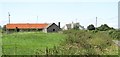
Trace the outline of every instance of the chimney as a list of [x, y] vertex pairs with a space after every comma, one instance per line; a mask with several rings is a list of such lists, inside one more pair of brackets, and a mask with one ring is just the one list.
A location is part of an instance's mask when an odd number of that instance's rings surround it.
[[60, 22], [58, 22], [58, 26], [60, 29]]

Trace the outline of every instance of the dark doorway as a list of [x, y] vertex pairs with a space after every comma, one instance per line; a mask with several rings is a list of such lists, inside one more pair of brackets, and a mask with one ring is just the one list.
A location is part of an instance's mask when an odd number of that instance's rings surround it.
[[55, 30], [56, 29], [53, 29], [53, 33]]
[[16, 26], [16, 31], [19, 32], [21, 30], [17, 27]]

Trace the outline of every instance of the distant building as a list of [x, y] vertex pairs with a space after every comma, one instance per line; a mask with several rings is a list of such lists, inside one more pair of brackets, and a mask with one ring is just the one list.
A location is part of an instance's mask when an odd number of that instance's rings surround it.
[[16, 32], [29, 31], [42, 31], [46, 33], [49, 32], [56, 32], [60, 31], [61, 27], [60, 29], [60, 21], [58, 25], [57, 25], [54, 23], [49, 24], [45, 23], [41, 23], [35, 24], [27, 23], [23, 24], [23, 23], [18, 24], [20, 23], [12, 24], [7, 24], [6, 27], [6, 31], [9, 32], [15, 32], [16, 30]]
[[79, 23], [72, 23], [74, 22], [67, 24], [61, 28], [64, 30], [66, 30], [73, 29], [75, 26], [80, 27], [78, 28], [84, 30], [85, 29], [83, 25], [82, 27]]

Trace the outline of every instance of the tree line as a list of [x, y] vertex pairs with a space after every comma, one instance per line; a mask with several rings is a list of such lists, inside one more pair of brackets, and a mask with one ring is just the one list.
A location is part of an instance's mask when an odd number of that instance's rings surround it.
[[88, 26], [87, 29], [90, 30], [94, 30], [103, 31], [112, 30], [116, 30], [112, 27], [110, 27], [106, 24], [102, 24], [101, 26], [94, 28], [96, 27], [92, 24]]

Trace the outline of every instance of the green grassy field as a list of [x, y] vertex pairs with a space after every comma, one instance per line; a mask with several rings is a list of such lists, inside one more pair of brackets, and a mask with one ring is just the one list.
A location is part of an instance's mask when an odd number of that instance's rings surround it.
[[45, 34], [47, 33], [37, 32], [21, 32], [23, 33], [19, 32], [21, 33], [6, 34], [3, 34], [2, 40], [3, 44], [2, 48], [3, 46], [3, 54], [6, 55], [34, 55], [38, 53], [37, 51], [44, 51], [41, 53], [39, 53], [44, 55], [45, 54], [44, 50], [45, 52], [46, 47], [51, 48], [55, 47], [53, 46], [58, 46], [63, 40], [64, 42], [65, 36], [65, 35], [58, 33], [49, 33]]
[[108, 31], [100, 31], [96, 32], [94, 31], [78, 30], [71, 30], [69, 31], [63, 31], [63, 33], [50, 33], [34, 32], [23, 32], [8, 34], [3, 34], [2, 40], [3, 46], [2, 45], [3, 49], [3, 54], [6, 55], [37, 55], [35, 54], [40, 55], [45, 55], [46, 53], [46, 49], [47, 47], [49, 51], [48, 54], [57, 55], [57, 54], [59, 55], [63, 54], [61, 55], [92, 55], [90, 54], [95, 55], [118, 55], [118, 46], [111, 40], [116, 40], [116, 38], [112, 38], [109, 33]]

